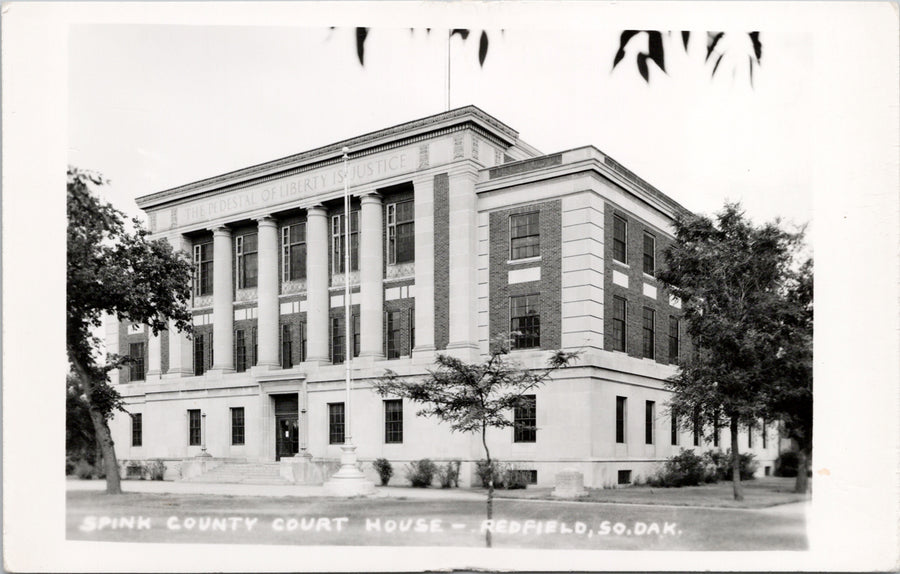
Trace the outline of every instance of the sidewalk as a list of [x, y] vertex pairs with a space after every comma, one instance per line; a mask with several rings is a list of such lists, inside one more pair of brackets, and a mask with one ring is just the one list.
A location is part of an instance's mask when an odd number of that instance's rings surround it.
[[[286, 497], [301, 497], [308, 498], [329, 496], [323, 486], [293, 485], [264, 485], [208, 483], [172, 481], [156, 481], [122, 480], [122, 492], [144, 493], [199, 494], [245, 496]], [[461, 489], [385, 487], [376, 486], [374, 498], [441, 500], [484, 500], [484, 494]], [[66, 491], [104, 491], [106, 485], [105, 480], [66, 480]]]

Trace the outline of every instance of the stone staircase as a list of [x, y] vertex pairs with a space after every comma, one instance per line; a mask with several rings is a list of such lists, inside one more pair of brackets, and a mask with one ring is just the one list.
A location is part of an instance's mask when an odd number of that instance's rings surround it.
[[226, 462], [202, 474], [193, 478], [183, 479], [187, 482], [202, 483], [241, 484], [257, 484], [286, 485], [291, 483], [280, 476], [280, 463], [273, 463]]

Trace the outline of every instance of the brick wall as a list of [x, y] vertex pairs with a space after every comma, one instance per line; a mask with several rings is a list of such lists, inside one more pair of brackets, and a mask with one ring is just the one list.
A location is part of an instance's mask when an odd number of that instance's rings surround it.
[[[495, 337], [508, 334], [510, 327], [509, 300], [512, 295], [540, 294], [540, 332], [542, 349], [555, 349], [561, 346], [561, 205], [559, 199], [547, 202], [492, 212], [489, 218], [489, 332], [493, 350]], [[511, 215], [535, 212], [539, 212], [540, 242], [540, 261], [510, 262], [510, 238], [509, 223]], [[540, 280], [511, 284], [507, 283], [509, 270], [526, 268], [540, 266]]]
[[[295, 313], [280, 315], [279, 332], [278, 337], [279, 351], [278, 355], [279, 359], [279, 364], [283, 364], [283, 358], [282, 354], [283, 346], [283, 335], [284, 325], [289, 325], [291, 332], [291, 353], [292, 365], [296, 365], [302, 361], [301, 345], [302, 347], [300, 324], [306, 324], [306, 312]], [[309, 335], [307, 331], [307, 340]]]
[[435, 264], [434, 277], [434, 306], [435, 312], [434, 331], [435, 350], [445, 350], [449, 341], [449, 214], [449, 173], [435, 175], [434, 182], [434, 260]]
[[[255, 357], [253, 351], [253, 330], [257, 328], [257, 319], [247, 319], [245, 320], [234, 321], [233, 326], [235, 333], [233, 340], [233, 358], [235, 370], [237, 368], [237, 338], [236, 333], [239, 329], [244, 331], [244, 336], [246, 352], [246, 371], [256, 364], [253, 358], [258, 358], [258, 349]], [[258, 341], [258, 330], [257, 332], [257, 343]]]

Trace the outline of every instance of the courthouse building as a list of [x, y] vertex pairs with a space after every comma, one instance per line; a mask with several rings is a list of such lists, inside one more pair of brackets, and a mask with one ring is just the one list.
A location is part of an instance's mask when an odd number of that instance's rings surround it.
[[[131, 414], [119, 413], [111, 423], [118, 456], [125, 461], [163, 459], [175, 479], [199, 456], [210, 462], [204, 469], [240, 462], [271, 466], [301, 455], [324, 464], [339, 459], [349, 421], [363, 470], [374, 479], [371, 460], [384, 457], [395, 465], [393, 484], [405, 484], [404, 463], [426, 457], [436, 461], [462, 460], [461, 483], [471, 482], [475, 461], [484, 457], [480, 436], [451, 433], [448, 426], [416, 415], [417, 404], [375, 394], [370, 382], [388, 369], [410, 378], [424, 375], [439, 352], [480, 361], [496, 337], [513, 333], [511, 356], [527, 368], [542, 367], [552, 349], [581, 350], [580, 358], [530, 394], [531, 405], [510, 415], [535, 428], [493, 430], [487, 435], [493, 456], [521, 468], [532, 482], [548, 486], [560, 470], [573, 467], [584, 473], [586, 486], [610, 486], [636, 481], [683, 448], [728, 448], [728, 428], [713, 436], [674, 424], [668, 413], [664, 380], [675, 372], [675, 362], [690, 351], [678, 301], [668, 295], [655, 276], [676, 215], [684, 208], [595, 147], [585, 146], [546, 155], [519, 139], [517, 131], [471, 105], [139, 198], [153, 235], [190, 254], [194, 262], [192, 338], [171, 330], [154, 337], [143, 325], [108, 324], [108, 350], [137, 359], [112, 376]], [[739, 437], [741, 449], [754, 452], [767, 473], [779, 450], [775, 430], [762, 425]], [[344, 267], [344, 176], [351, 195], [350, 269]], [[345, 338], [344, 281], [351, 284], [352, 341]], [[344, 359], [353, 352], [351, 412], [346, 407]], [[346, 177], [342, 149], [350, 147]]]

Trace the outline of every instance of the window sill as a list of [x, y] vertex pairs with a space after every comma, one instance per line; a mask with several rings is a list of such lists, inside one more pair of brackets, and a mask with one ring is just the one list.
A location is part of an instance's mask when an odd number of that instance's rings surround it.
[[626, 269], [630, 269], [630, 265], [613, 258], [612, 261], [613, 264], [623, 268]]
[[648, 274], [645, 272], [643, 272], [643, 276], [644, 280], [649, 280], [655, 282], [659, 280], [653, 275]]
[[505, 262], [509, 265], [527, 264], [531, 263], [540, 262], [541, 260], [541, 255], [533, 257], [512, 260], [508, 260]]

